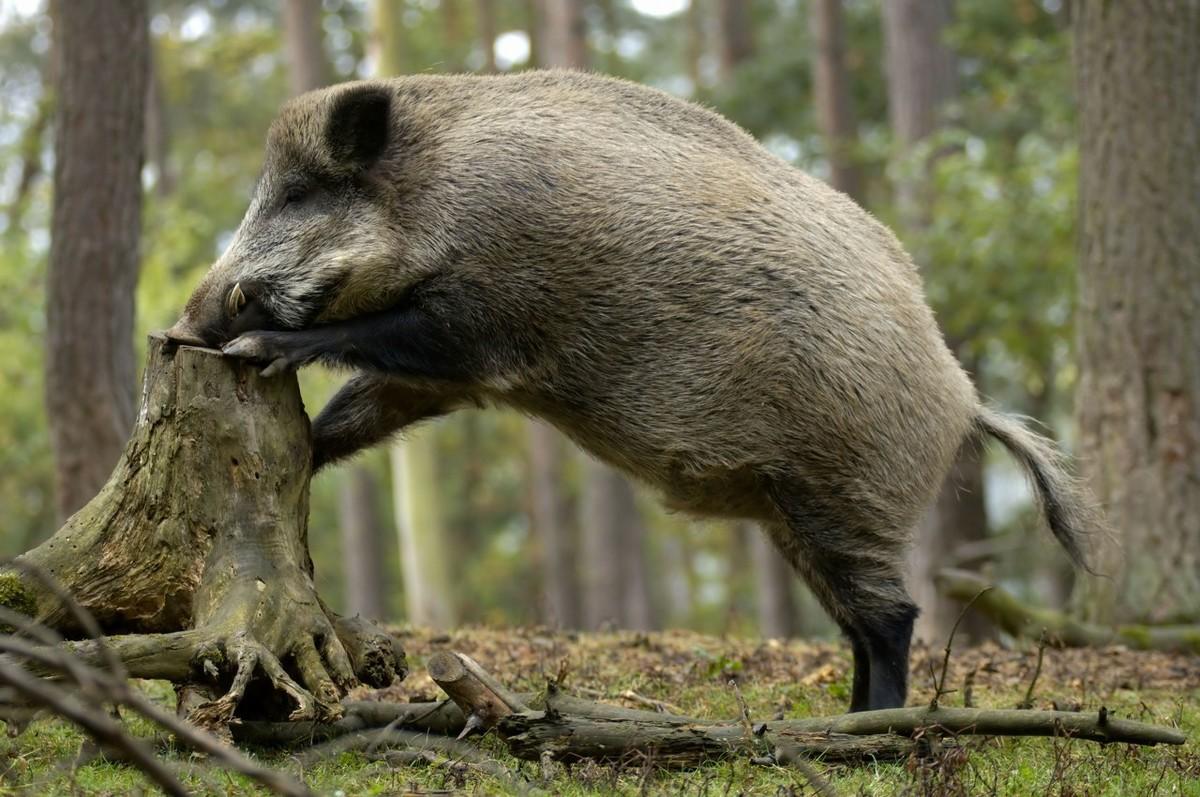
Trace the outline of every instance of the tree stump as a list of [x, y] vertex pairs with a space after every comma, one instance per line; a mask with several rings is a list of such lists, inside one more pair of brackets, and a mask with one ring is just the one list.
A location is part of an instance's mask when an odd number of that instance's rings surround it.
[[[132, 677], [167, 679], [176, 684], [181, 710], [200, 726], [222, 730], [236, 713], [256, 719], [331, 720], [340, 715], [339, 699], [358, 682], [381, 687], [406, 674], [405, 657], [397, 642], [372, 623], [332, 614], [316, 593], [307, 542], [308, 491], [311, 472], [310, 429], [294, 374], [262, 379], [254, 367], [225, 359], [215, 350], [175, 346], [152, 335], [136, 428], [106, 486], [49, 540], [17, 558], [47, 574], [95, 618], [107, 637], [69, 643], [81, 658], [100, 664], [105, 645], [125, 663]], [[0, 604], [25, 613], [66, 636], [78, 638], [83, 632], [63, 601], [27, 568], [11, 567], [0, 573]]]

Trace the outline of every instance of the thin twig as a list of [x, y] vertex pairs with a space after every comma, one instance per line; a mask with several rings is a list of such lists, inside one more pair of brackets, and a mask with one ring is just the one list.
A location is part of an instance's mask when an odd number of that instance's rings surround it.
[[965, 604], [952, 627], [945, 645], [941, 676], [935, 684], [935, 692], [930, 704], [930, 710], [937, 710], [941, 695], [947, 694], [945, 685], [951, 654], [953, 640], [961, 623], [972, 606], [980, 597], [992, 589], [990, 585], [982, 589]]
[[1042, 670], [1044, 655], [1047, 644], [1047, 635], [1044, 631], [1039, 638], [1038, 654], [1035, 669], [1024, 698], [1018, 706], [1019, 709], [1032, 709], [1034, 690]]

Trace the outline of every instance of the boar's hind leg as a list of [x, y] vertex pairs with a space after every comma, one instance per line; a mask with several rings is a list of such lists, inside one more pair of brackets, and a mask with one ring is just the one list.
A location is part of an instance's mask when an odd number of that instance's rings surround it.
[[903, 543], [885, 531], [874, 531], [837, 519], [838, 515], [808, 501], [801, 503], [777, 499], [776, 503], [787, 521], [769, 528], [774, 542], [846, 634], [853, 648], [855, 669], [851, 711], [904, 706], [907, 690], [908, 658], [912, 630], [917, 611], [903, 584]]
[[313, 422], [313, 467], [314, 471], [386, 439], [413, 423], [450, 412], [460, 404], [458, 397], [431, 390], [422, 390], [384, 376], [369, 373], [359, 375], [348, 381], [328, 403]]

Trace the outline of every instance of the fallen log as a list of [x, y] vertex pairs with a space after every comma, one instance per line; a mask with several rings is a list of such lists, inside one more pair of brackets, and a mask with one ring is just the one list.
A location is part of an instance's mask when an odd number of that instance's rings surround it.
[[[1045, 634], [1047, 641], [1056, 646], [1069, 647], [1099, 647], [1119, 644], [1135, 650], [1154, 650], [1200, 654], [1200, 625], [1123, 625], [1112, 627], [1079, 621], [1060, 612], [1026, 604], [1004, 589], [994, 586], [977, 574], [961, 570], [947, 569], [939, 572], [935, 578], [938, 589], [946, 596], [964, 602], [975, 599], [974, 608], [1012, 636], [1037, 639]], [[988, 591], [980, 596], [980, 591], [989, 587]]]
[[[310, 432], [294, 375], [263, 379], [255, 368], [223, 357], [218, 351], [174, 346], [152, 335], [136, 427], [107, 485], [47, 541], [18, 558], [23, 566], [0, 569], [0, 607], [15, 610], [70, 638], [70, 653], [97, 667], [114, 655], [132, 677], [170, 679], [187, 698], [190, 721], [222, 732], [236, 715], [262, 719], [337, 720], [345, 691], [361, 682], [383, 687], [406, 672], [402, 649], [375, 624], [338, 617], [326, 608], [315, 591], [307, 541]], [[96, 629], [84, 629], [63, 593], [95, 620]], [[59, 587], [29, 574], [45, 571]]]
[[477, 663], [463, 667], [461, 654], [441, 654], [436, 664], [444, 677], [433, 676], [436, 682], [450, 686], [449, 692], [465, 716], [493, 717], [493, 726], [514, 756], [528, 760], [594, 760], [611, 761], [650, 760], [664, 767], [687, 767], [733, 755], [759, 757], [772, 754], [776, 761], [810, 757], [839, 762], [904, 759], [917, 750], [921, 740], [942, 736], [974, 735], [997, 736], [1052, 736], [1105, 743], [1120, 742], [1145, 745], [1185, 743], [1186, 737], [1175, 729], [1111, 717], [1105, 708], [1095, 712], [1000, 710], [924, 706], [853, 713], [828, 717], [748, 723], [744, 721], [713, 721], [599, 704], [565, 695], [551, 683], [546, 692], [541, 710], [518, 710], [519, 699], [495, 701], [504, 690]]

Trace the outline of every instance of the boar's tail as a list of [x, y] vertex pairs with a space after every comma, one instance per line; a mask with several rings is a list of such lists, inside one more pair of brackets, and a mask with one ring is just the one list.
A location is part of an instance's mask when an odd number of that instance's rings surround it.
[[1085, 552], [1085, 538], [1093, 533], [1104, 533], [1105, 526], [1094, 499], [1081, 481], [1071, 473], [1065, 457], [1050, 440], [1030, 430], [1017, 418], [982, 407], [974, 422], [978, 437], [990, 436], [1000, 441], [1023, 466], [1032, 485], [1035, 497], [1053, 534], [1075, 564], [1091, 573]]

